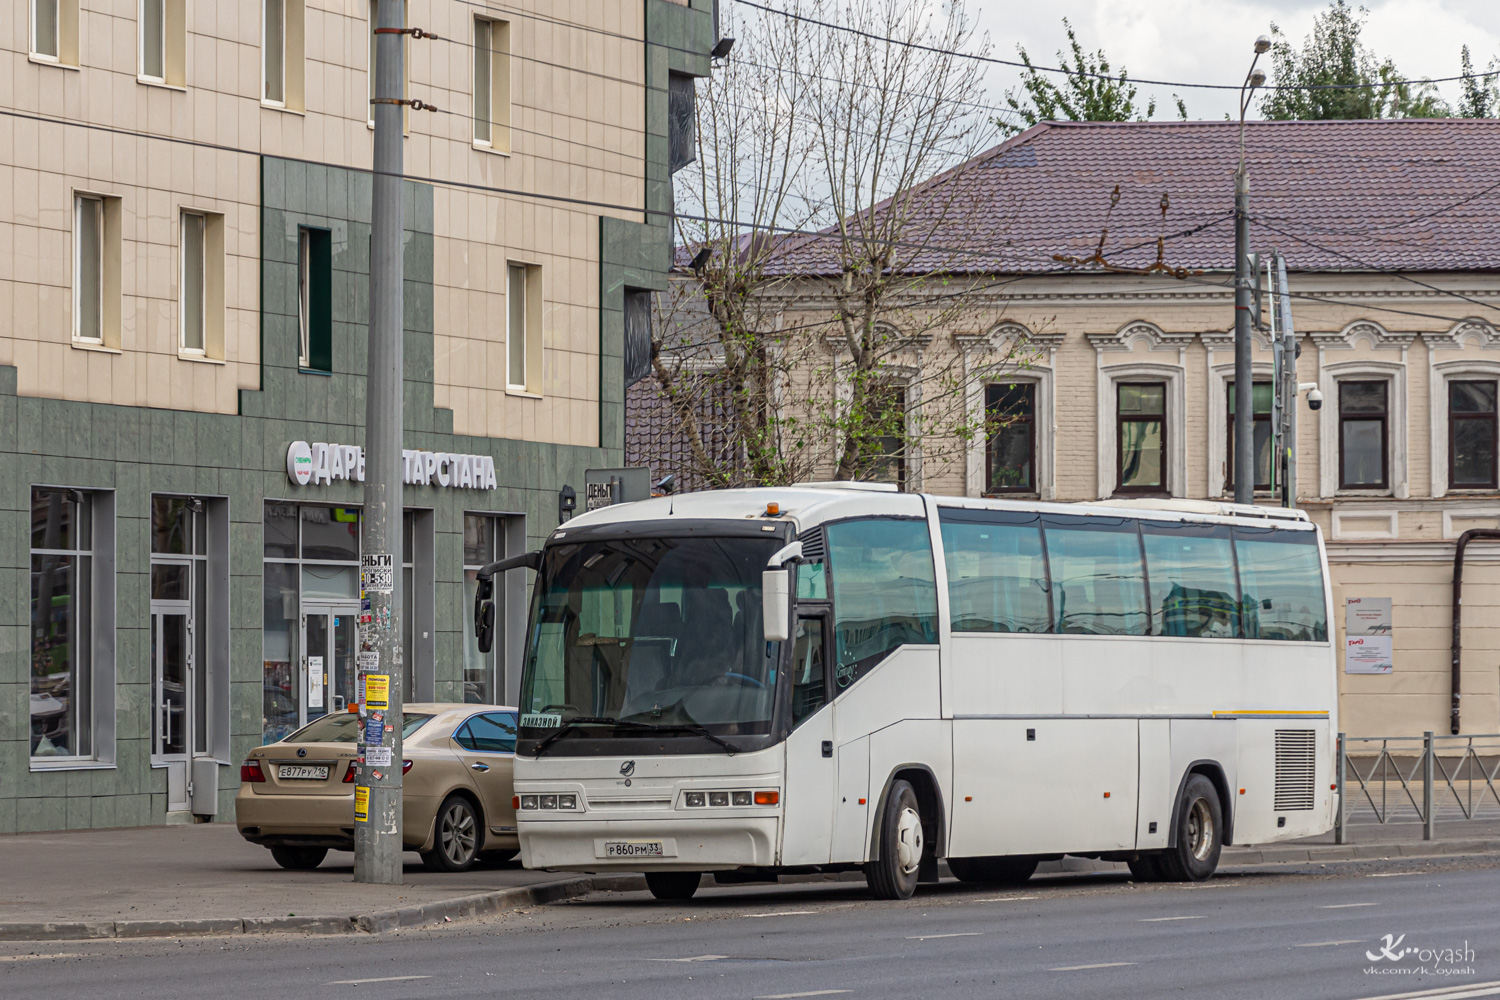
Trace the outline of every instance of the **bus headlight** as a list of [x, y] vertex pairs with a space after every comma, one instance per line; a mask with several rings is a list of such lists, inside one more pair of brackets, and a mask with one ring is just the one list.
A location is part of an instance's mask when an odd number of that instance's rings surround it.
[[534, 810], [538, 808], [538, 796], [534, 795], [522, 795], [520, 798], [520, 808], [524, 810]]
[[701, 792], [686, 792], [684, 799], [686, 807], [703, 807], [705, 804], [705, 793]]

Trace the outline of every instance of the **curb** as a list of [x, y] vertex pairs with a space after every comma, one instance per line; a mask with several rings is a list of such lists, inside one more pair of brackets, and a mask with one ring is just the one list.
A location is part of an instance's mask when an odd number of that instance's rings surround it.
[[[324, 935], [379, 934], [578, 898], [599, 891], [642, 891], [646, 887], [643, 876], [586, 876], [452, 898], [431, 903], [342, 916], [87, 921], [0, 922], [0, 942], [19, 942], [296, 933]], [[1500, 854], [1500, 839], [1400, 843], [1253, 847], [1225, 849], [1221, 863], [1227, 866], [1326, 861]], [[1038, 874], [1117, 872], [1125, 869], [1123, 864], [1071, 857], [1039, 865]]]
[[0, 922], [0, 943], [60, 940], [83, 940], [294, 933], [325, 935], [377, 934], [576, 898], [598, 890], [632, 891], [646, 887], [641, 876], [582, 877], [469, 895], [420, 905], [394, 908], [347, 916], [319, 915], [303, 917], [226, 918], [154, 920]]

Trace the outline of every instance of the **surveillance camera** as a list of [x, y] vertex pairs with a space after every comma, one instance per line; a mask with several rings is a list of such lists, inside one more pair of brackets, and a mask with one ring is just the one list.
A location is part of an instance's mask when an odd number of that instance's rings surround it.
[[1310, 409], [1314, 411], [1321, 409], [1323, 401], [1323, 395], [1319, 389], [1315, 388], [1308, 391], [1307, 400]]

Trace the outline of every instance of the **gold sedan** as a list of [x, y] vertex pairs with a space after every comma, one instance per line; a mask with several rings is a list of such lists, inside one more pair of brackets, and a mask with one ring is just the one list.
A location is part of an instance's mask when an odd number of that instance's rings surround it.
[[[512, 786], [517, 717], [511, 707], [465, 704], [413, 703], [404, 707], [402, 840], [406, 849], [418, 851], [428, 870], [451, 872], [465, 871], [483, 854], [509, 859], [519, 850]], [[315, 869], [330, 850], [354, 850], [355, 762], [360, 718], [351, 712], [322, 716], [278, 742], [257, 748], [244, 760], [236, 803], [236, 824], [246, 841], [268, 847], [277, 863], [287, 869]]]

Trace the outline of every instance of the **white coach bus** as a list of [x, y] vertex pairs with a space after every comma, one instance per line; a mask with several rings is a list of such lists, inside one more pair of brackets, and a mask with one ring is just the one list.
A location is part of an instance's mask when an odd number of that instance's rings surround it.
[[1332, 828], [1336, 682], [1326, 562], [1318, 530], [1298, 511], [1181, 500], [1056, 504], [913, 495], [856, 483], [709, 492], [615, 506], [579, 516], [554, 531], [543, 549], [485, 568], [474, 605], [481, 644], [493, 640], [492, 577], [527, 566], [538, 571], [525, 647], [515, 774], [521, 854], [527, 867], [570, 871], [642, 871], [657, 898], [688, 899], [709, 871], [721, 882], [774, 880], [778, 873], [863, 870], [876, 897], [908, 898], [920, 881], [936, 881], [940, 858], [959, 879], [1008, 884], [1029, 878], [1040, 861], [1068, 854], [1128, 862], [1137, 879], [1200, 880], [1213, 875], [1224, 843], [1261, 843], [1322, 833]]

